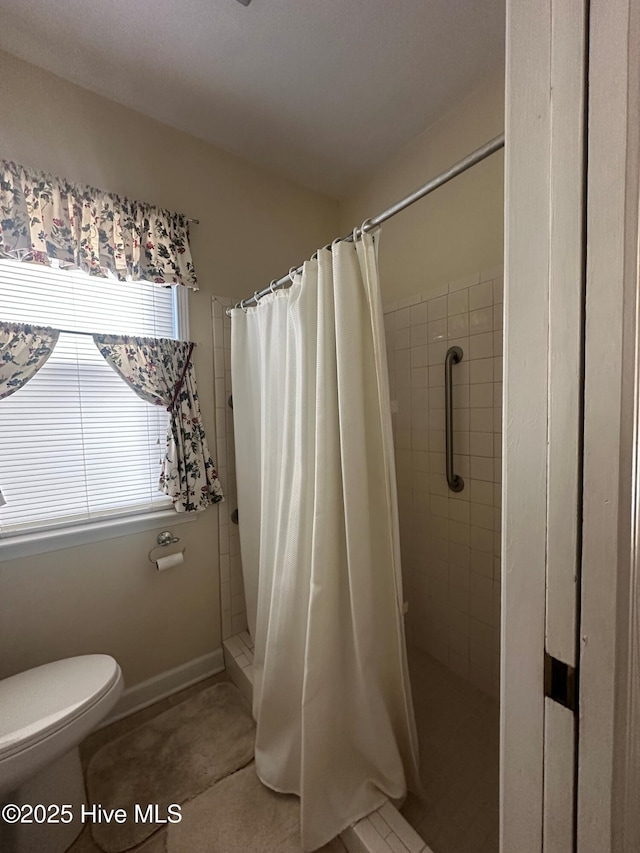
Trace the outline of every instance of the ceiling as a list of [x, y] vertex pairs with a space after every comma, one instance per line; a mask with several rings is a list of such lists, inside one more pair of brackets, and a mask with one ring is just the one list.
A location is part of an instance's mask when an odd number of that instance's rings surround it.
[[359, 179], [435, 121], [453, 103], [473, 89], [475, 81], [504, 60], [504, 0], [253, 0], [248, 7], [231, 0], [1, 0], [0, 47], [75, 83], [264, 166], [303, 185], [338, 197], [346, 194]]

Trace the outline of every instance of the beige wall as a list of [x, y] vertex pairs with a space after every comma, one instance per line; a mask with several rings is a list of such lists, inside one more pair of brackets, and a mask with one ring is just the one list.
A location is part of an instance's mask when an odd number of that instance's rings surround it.
[[[192, 249], [201, 290], [190, 295], [191, 336], [198, 344], [196, 364], [203, 414], [212, 449], [214, 445], [213, 359], [211, 293], [241, 297], [261, 288], [337, 234], [337, 203], [252, 166], [212, 146], [95, 95], [6, 54], [0, 52], [0, 157], [179, 211], [201, 220], [192, 230]], [[146, 559], [156, 531], [54, 552], [45, 555], [0, 563], [0, 677], [64, 656], [103, 651], [117, 656], [129, 686], [220, 647], [218, 572], [217, 513], [215, 506], [193, 523], [174, 528], [188, 550], [184, 567], [158, 575]]]
[[[459, 279], [480, 270], [492, 268], [503, 263], [503, 153], [499, 152], [384, 224], [380, 244], [380, 266], [383, 300], [388, 302], [424, 292], [445, 282]], [[504, 71], [500, 67], [471, 94], [385, 164], [348, 199], [340, 205], [341, 234], [362, 223], [365, 218], [374, 216], [503, 131], [504, 127]]]

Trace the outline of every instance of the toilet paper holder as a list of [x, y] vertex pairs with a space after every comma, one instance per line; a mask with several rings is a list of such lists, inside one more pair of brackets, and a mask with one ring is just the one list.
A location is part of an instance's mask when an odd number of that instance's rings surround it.
[[[159, 533], [156, 539], [156, 543], [150, 550], [148, 554], [148, 558], [151, 563], [155, 563], [157, 559], [152, 557], [152, 552], [158, 548], [165, 548], [170, 545], [177, 543], [180, 541], [179, 537], [175, 537], [170, 531], [164, 531]], [[183, 555], [187, 548], [183, 548], [181, 552]]]

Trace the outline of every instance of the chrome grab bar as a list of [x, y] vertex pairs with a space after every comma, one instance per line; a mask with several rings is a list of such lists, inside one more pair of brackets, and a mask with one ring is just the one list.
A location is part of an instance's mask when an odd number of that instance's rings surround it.
[[455, 492], [461, 492], [464, 487], [464, 479], [458, 475], [454, 474], [453, 451], [453, 414], [452, 391], [452, 365], [460, 362], [463, 357], [462, 347], [454, 346], [448, 349], [445, 359], [445, 429], [446, 451], [446, 476], [449, 489]]

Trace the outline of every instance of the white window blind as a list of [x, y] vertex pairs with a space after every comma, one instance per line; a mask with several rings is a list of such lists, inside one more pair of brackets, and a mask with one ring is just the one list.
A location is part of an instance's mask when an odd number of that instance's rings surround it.
[[[7, 504], [0, 508], [0, 536], [5, 536], [124, 514], [166, 509], [172, 502], [157, 489], [164, 454], [169, 413], [140, 399], [103, 359], [89, 335], [62, 333], [52, 356], [38, 373], [20, 390], [0, 401], [0, 486]], [[173, 289], [145, 283], [92, 278], [84, 273], [10, 261], [0, 261], [0, 319], [49, 326], [74, 332], [95, 332], [171, 338], [177, 338], [177, 301]]]

